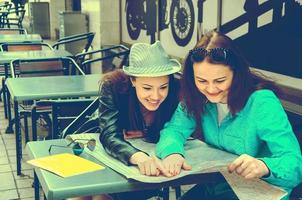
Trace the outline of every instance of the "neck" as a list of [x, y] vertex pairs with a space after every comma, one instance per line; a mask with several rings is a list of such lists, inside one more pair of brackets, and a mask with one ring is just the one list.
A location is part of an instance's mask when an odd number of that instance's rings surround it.
[[141, 104], [140, 103], [140, 108], [142, 115], [143, 118], [146, 125], [149, 125], [153, 123], [155, 114], [155, 111], [151, 111], [147, 109]]

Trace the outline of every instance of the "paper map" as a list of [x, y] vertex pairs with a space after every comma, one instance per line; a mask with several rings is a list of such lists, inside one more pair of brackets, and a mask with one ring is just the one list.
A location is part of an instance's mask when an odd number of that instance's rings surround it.
[[[190, 140], [186, 142], [185, 149], [186, 154], [185, 156], [188, 162], [192, 167], [192, 171], [183, 171], [177, 176], [169, 178], [162, 176], [155, 177], [149, 176], [141, 175], [137, 167], [133, 166], [126, 166], [121, 162], [107, 154], [102, 147], [99, 141], [99, 134], [75, 134], [69, 136], [73, 139], [88, 139], [95, 138], [97, 142], [96, 150], [92, 151], [85, 149], [85, 152], [99, 160], [112, 169], [125, 176], [126, 178], [148, 183], [157, 183], [174, 180], [187, 175], [192, 174], [212, 172], [221, 172], [238, 197], [243, 200], [258, 199], [267, 200], [280, 199], [287, 194], [285, 191], [260, 179], [247, 180], [240, 176], [233, 173], [231, 174], [227, 172], [226, 166], [238, 156], [212, 147], [198, 140]], [[151, 155], [155, 155], [155, 144], [145, 142], [140, 139], [127, 140], [134, 146]]]

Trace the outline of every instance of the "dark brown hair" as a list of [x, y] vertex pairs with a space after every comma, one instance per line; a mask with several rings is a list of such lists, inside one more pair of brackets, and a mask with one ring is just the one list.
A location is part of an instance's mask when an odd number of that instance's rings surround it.
[[[109, 81], [113, 92], [116, 96], [115, 100], [116, 99], [124, 99], [119, 101], [119, 104], [124, 104], [119, 106], [119, 113], [125, 113], [127, 119], [123, 119], [119, 122], [122, 127], [131, 130], [143, 130], [144, 119], [139, 106], [139, 101], [137, 97], [135, 89], [132, 86], [130, 79], [131, 77], [127, 75], [121, 70], [115, 70], [104, 75], [101, 81]], [[177, 106], [178, 102], [178, 98], [179, 84], [173, 75], [169, 75], [169, 90], [168, 95], [165, 100], [161, 103], [160, 107], [156, 110], [155, 119], [146, 136], [148, 141], [153, 142], [157, 142], [159, 138], [159, 132], [163, 127], [166, 122], [169, 121], [173, 113]]]
[[[232, 115], [236, 114], [243, 109], [249, 97], [255, 90], [264, 89], [269, 89], [273, 91], [278, 95], [280, 94], [280, 90], [273, 81], [259, 73], [250, 72], [249, 64], [230, 38], [223, 34], [216, 31], [212, 31], [202, 36], [194, 48], [203, 48], [209, 50], [215, 48], [224, 48], [230, 50], [231, 54], [231, 59], [228, 65], [233, 72], [233, 80], [228, 95], [228, 106]], [[204, 113], [204, 109], [208, 99], [199, 91], [195, 85], [193, 70], [193, 63], [188, 54], [185, 60], [183, 74], [181, 84], [181, 101], [189, 115], [193, 116], [196, 121], [196, 125], [195, 136], [202, 139], [201, 115]], [[210, 58], [208, 58], [208, 62], [212, 62]]]

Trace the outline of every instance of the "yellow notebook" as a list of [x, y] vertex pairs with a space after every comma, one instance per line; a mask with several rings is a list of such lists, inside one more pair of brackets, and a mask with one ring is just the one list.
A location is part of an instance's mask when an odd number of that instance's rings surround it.
[[66, 153], [62, 153], [64, 154], [58, 154], [40, 158], [27, 161], [30, 164], [36, 166], [54, 173], [62, 177], [67, 177], [81, 174], [98, 170], [104, 169], [104, 167], [100, 165], [93, 162], [72, 154]]

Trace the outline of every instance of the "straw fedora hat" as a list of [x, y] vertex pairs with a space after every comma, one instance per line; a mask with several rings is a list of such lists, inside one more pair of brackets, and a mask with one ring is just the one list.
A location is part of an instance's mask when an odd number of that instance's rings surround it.
[[152, 45], [145, 43], [137, 43], [132, 45], [129, 56], [129, 66], [123, 66], [123, 71], [128, 75], [136, 77], [155, 77], [169, 75], [178, 72], [181, 68], [181, 64], [175, 59], [170, 59], [168, 55], [163, 48], [160, 42], [161, 41], [157, 41]]

